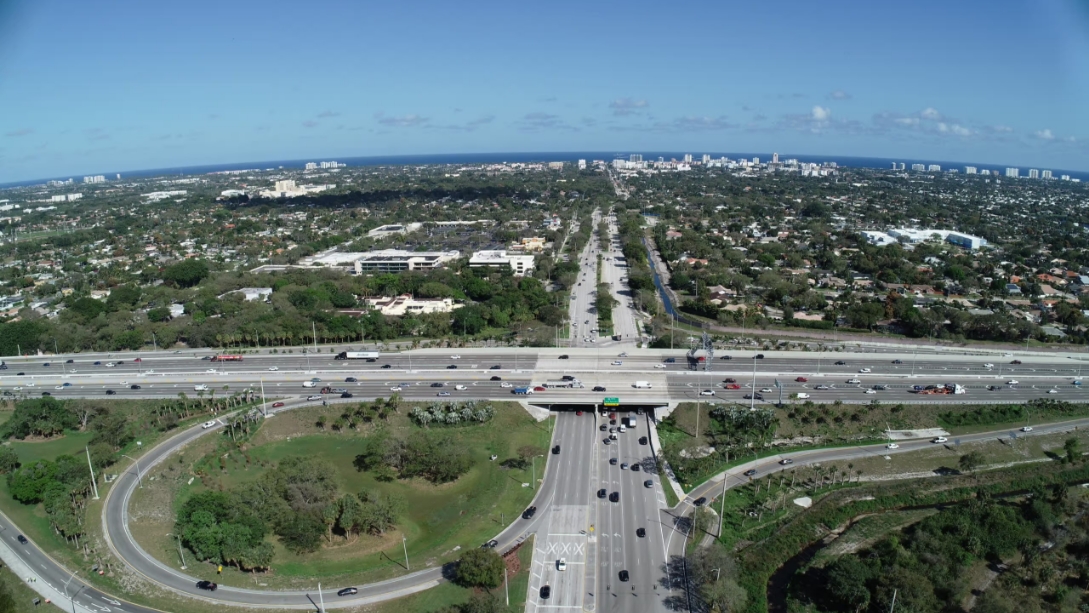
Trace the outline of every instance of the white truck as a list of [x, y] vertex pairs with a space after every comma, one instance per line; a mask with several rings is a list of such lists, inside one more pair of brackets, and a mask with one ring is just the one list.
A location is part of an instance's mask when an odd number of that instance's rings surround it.
[[316, 382], [310, 381], [305, 381], [307, 382], [303, 382], [302, 386], [305, 388], [312, 388], [316, 386]]
[[808, 399], [811, 397], [810, 394], [806, 393], [797, 393], [796, 396], [797, 399]]
[[652, 385], [647, 381], [638, 381], [634, 382], [633, 387], [637, 389], [652, 389]]
[[208, 391], [209, 389], [208, 385], [203, 384], [199, 384], [195, 386], [194, 385], [194, 390], [199, 392], [202, 391]]
[[627, 416], [623, 418], [621, 423], [628, 428], [635, 429], [637, 421], [635, 416]]

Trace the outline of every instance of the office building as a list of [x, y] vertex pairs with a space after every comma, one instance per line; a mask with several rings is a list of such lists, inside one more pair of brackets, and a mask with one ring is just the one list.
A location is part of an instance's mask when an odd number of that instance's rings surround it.
[[684, 163], [689, 163], [689, 164], [693, 161], [693, 157], [692, 154], [685, 154], [684, 157]]
[[772, 162], [772, 163], [777, 164], [779, 163], [779, 160], [778, 153], [773, 153]]
[[1069, 181], [1071, 180], [1071, 176], [1069, 175], [1064, 175], [1066, 174], [1062, 175], [1061, 175], [1060, 179], [1064, 181]]
[[702, 157], [702, 162], [704, 165], [708, 164], [711, 160], [711, 156], [708, 154], [703, 154]]
[[965, 174], [972, 175], [977, 174], [977, 167], [971, 166], [966, 166], [965, 169]]
[[936, 164], [932, 164], [928, 166], [928, 172], [940, 172], [941, 170], [941, 166]]
[[925, 165], [921, 164], [912, 164], [911, 169], [913, 171], [925, 171]]
[[579, 159], [578, 162], [578, 169], [581, 170], [585, 170], [587, 166], [586, 161], [585, 159]]
[[380, 273], [425, 270], [432, 270], [461, 256], [459, 251], [430, 252], [417, 252], [393, 249], [366, 252], [347, 252], [329, 251], [302, 259], [299, 263], [299, 267], [318, 267], [351, 271], [357, 274], [368, 272]]
[[560, 161], [554, 161], [548, 163], [548, 168], [551, 170], [562, 170], [564, 166], [564, 162]]
[[629, 162], [634, 163], [640, 163], [644, 160], [642, 160], [642, 155], [640, 154], [631, 154], [629, 158]]
[[1038, 179], [1039, 177], [1039, 170], [1037, 169], [1029, 169], [1028, 174], [1028, 178], [1033, 179]]
[[83, 183], [88, 184], [101, 183], [105, 183], [105, 177], [102, 175], [98, 175], [94, 176], [83, 176]]
[[1043, 170], [1041, 176], [1042, 179], [1053, 179], [1053, 174], [1051, 170]]
[[304, 169], [308, 171], [311, 170], [316, 170], [318, 167], [317, 163], [309, 162], [305, 164]]
[[1019, 168], [1009, 167], [1005, 169], [1005, 176], [1011, 178], [1019, 178]]
[[517, 255], [509, 253], [505, 250], [497, 250], [493, 251], [476, 251], [468, 261], [471, 268], [483, 267], [492, 268], [509, 267], [516, 276], [522, 276], [534, 268], [534, 255]]

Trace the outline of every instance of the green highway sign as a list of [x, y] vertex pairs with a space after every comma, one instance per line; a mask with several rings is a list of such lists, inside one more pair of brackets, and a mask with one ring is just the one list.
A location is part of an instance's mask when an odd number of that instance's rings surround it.
[[619, 406], [619, 398], [615, 397], [607, 397], [603, 399], [603, 406]]

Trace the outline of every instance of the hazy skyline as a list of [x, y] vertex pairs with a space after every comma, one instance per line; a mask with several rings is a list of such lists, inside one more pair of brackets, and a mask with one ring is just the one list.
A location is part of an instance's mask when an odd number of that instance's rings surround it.
[[635, 1], [622, 3], [408, 3], [190, 2], [180, 5], [134, 2], [26, 0], [0, 4], [0, 183], [61, 175], [265, 160], [443, 153], [562, 151], [773, 151], [801, 154], [947, 160], [1089, 171], [1089, 6], [1076, 0], [918, 1], [909, 5], [783, 2], [730, 5], [702, 1], [679, 5]]

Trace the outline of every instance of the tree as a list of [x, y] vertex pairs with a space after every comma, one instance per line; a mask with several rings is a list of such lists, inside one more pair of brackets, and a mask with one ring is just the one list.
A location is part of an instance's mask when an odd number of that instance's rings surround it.
[[19, 467], [19, 460], [17, 452], [10, 446], [5, 445], [0, 447], [0, 474], [6, 474], [11, 472]]
[[206, 262], [199, 259], [188, 259], [170, 266], [163, 270], [162, 277], [166, 283], [179, 287], [193, 287], [209, 275], [209, 268]]
[[148, 310], [147, 314], [149, 321], [159, 323], [167, 321], [171, 318], [170, 309], [166, 307], [156, 307]]
[[960, 456], [958, 463], [959, 469], [964, 472], [972, 472], [984, 463], [984, 458], [982, 453], [977, 450], [975, 450]]
[[493, 588], [498, 586], [502, 583], [505, 564], [500, 555], [491, 548], [474, 548], [465, 552], [459, 562], [457, 569], [457, 581], [465, 587], [476, 587]]
[[1066, 456], [1065, 460], [1069, 463], [1073, 463], [1077, 461], [1082, 457], [1079, 448], [1079, 442], [1077, 438], [1072, 437], [1065, 440], [1064, 445]]

